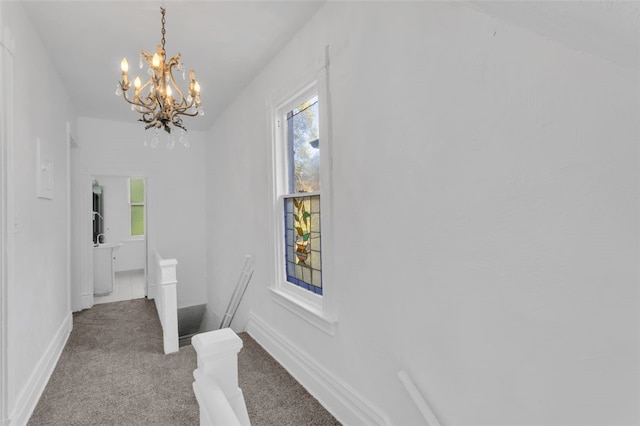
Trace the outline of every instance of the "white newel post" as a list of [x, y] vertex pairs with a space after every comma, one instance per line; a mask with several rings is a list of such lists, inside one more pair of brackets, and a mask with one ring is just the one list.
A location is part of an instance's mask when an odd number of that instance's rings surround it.
[[177, 310], [177, 275], [176, 271], [177, 265], [177, 260], [173, 259], [163, 259], [158, 261], [159, 271], [159, 289], [160, 297], [156, 299], [156, 305], [159, 309], [159, 314], [161, 321], [163, 330], [164, 352], [166, 354], [177, 352], [179, 351], [179, 346]]
[[243, 344], [242, 340], [230, 328], [226, 328], [196, 335], [192, 339], [192, 344], [197, 354], [197, 368], [194, 372], [194, 379], [193, 388], [200, 407], [200, 426], [234, 425], [251, 426], [242, 391], [238, 386], [238, 370], [237, 356]]

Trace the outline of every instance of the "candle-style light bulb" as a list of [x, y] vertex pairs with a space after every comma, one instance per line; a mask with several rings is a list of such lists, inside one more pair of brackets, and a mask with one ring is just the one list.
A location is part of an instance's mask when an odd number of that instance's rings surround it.
[[167, 97], [172, 97], [172, 90], [170, 86], [168, 84], [166, 87], [166, 93]]
[[128, 71], [128, 63], [126, 58], [123, 58], [121, 62], [121, 69], [123, 73], [129, 72]]
[[134, 81], [134, 86], [137, 90], [138, 89], [141, 87], [141, 81], [139, 77], [136, 77]]
[[158, 54], [156, 53], [155, 53], [152, 58], [152, 65], [154, 68], [158, 68], [160, 64], [160, 58]]
[[195, 93], [199, 94], [200, 92], [200, 86], [199, 82], [196, 81], [194, 85], [194, 89]]

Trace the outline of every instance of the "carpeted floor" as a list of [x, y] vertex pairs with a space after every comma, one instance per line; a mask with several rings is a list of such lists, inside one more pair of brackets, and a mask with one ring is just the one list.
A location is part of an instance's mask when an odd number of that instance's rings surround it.
[[[95, 306], [91, 309], [74, 314], [73, 331], [48, 384], [28, 424], [31, 425], [199, 425], [198, 406], [192, 389], [193, 371], [196, 367], [196, 355], [192, 346], [181, 347], [178, 353], [167, 355], [162, 354], [162, 334], [154, 303], [145, 299], [138, 299]], [[340, 425], [325, 409], [246, 333], [240, 333], [244, 346], [239, 355], [239, 384], [243, 391], [252, 425], [319, 425]]]

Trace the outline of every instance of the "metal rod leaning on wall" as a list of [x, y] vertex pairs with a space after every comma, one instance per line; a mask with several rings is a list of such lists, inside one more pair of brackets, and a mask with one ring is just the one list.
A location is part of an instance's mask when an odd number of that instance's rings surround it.
[[418, 389], [413, 381], [408, 374], [403, 370], [399, 370], [398, 375], [399, 379], [405, 387], [411, 398], [427, 422], [427, 426], [441, 426], [441, 424], [433, 411]]
[[233, 319], [251, 278], [253, 273], [253, 263], [250, 255], [246, 255], [244, 264], [233, 293], [222, 319], [219, 329], [221, 329], [229, 327]]

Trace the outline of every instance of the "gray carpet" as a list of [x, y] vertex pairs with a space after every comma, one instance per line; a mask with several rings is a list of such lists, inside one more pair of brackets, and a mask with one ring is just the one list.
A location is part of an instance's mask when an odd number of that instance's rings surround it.
[[[28, 424], [33, 425], [199, 425], [198, 406], [192, 389], [193, 371], [196, 367], [196, 355], [192, 346], [181, 347], [178, 353], [167, 355], [162, 354], [162, 334], [154, 303], [145, 299], [97, 305], [90, 309], [74, 314], [73, 331], [48, 384]], [[243, 391], [252, 425], [319, 425], [340, 425], [325, 409], [246, 333], [240, 333], [244, 346], [239, 355], [239, 384]]]

